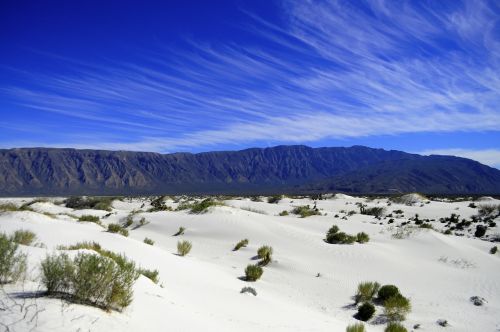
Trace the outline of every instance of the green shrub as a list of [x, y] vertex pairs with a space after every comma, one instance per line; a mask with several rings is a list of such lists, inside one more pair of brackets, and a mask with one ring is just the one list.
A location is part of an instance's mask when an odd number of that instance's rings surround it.
[[143, 241], [145, 243], [150, 245], [154, 245], [155, 241], [146, 237]]
[[33, 211], [32, 208], [25, 204], [19, 207], [16, 205], [12, 203], [3, 203], [5, 204], [0, 204], [0, 212], [4, 212], [23, 211]]
[[121, 225], [111, 223], [113, 224], [108, 224], [108, 226], [107, 231], [113, 233], [118, 233], [126, 237], [130, 234], [129, 233], [128, 230], [122, 227]]
[[407, 329], [402, 325], [398, 323], [392, 322], [390, 323], [389, 323], [384, 331], [385, 332], [407, 332]]
[[355, 300], [356, 304], [362, 302], [367, 302], [372, 301], [372, 300], [379, 290], [381, 285], [377, 282], [363, 282], [359, 284], [358, 283], [358, 287], [357, 292], [355, 296]]
[[240, 241], [239, 241], [235, 246], [233, 250], [234, 251], [236, 251], [243, 247], [246, 247], [248, 244], [249, 243], [248, 239], [244, 239]]
[[398, 294], [399, 294], [399, 289], [394, 285], [383, 285], [378, 291], [378, 300], [383, 303], [385, 301], [389, 298]]
[[335, 225], [333, 225], [328, 231], [326, 236], [327, 240], [335, 234], [339, 232], [339, 227]]
[[245, 272], [246, 280], [249, 281], [256, 281], [261, 277], [263, 273], [263, 269], [260, 266], [251, 264], [246, 267]]
[[498, 252], [498, 247], [496, 246], [492, 247], [490, 250], [490, 254], [496, 254], [497, 250]]
[[356, 323], [348, 326], [347, 325], [346, 332], [366, 332], [364, 324], [360, 323]]
[[83, 215], [78, 218], [79, 223], [80, 222], [92, 222], [100, 224], [100, 220], [98, 216], [88, 215]]
[[116, 197], [70, 197], [64, 201], [66, 207], [76, 209], [93, 209], [100, 210], [111, 211], [111, 206], [113, 201]]
[[218, 205], [222, 205], [222, 203], [216, 201], [210, 198], [207, 198], [199, 202], [193, 203], [190, 207], [190, 212], [193, 213], [197, 214], [204, 213], [208, 210], [209, 207]]
[[101, 252], [101, 247], [99, 243], [95, 242], [79, 242], [75, 244], [68, 246], [59, 246], [58, 249], [61, 250], [78, 250], [82, 249], [93, 250], [97, 252]]
[[292, 211], [293, 214], [300, 215], [301, 218], [310, 217], [308, 216], [317, 215], [321, 215], [321, 214], [317, 208], [312, 208], [308, 205], [303, 206], [295, 207]]
[[377, 217], [381, 217], [385, 212], [385, 208], [383, 207], [376, 207], [366, 208], [365, 206], [361, 205], [360, 208], [360, 214], [367, 215], [371, 215]]
[[133, 217], [129, 216], [128, 216], [125, 222], [123, 227], [125, 228], [130, 227], [133, 223]]
[[47, 292], [52, 295], [58, 293], [71, 293], [72, 282], [75, 274], [75, 267], [72, 261], [67, 254], [63, 253], [61, 254], [48, 256], [41, 262], [42, 280], [42, 284], [47, 288]]
[[140, 274], [148, 278], [156, 284], [159, 282], [159, 271], [157, 270], [151, 270], [140, 268], [136, 271]]
[[398, 293], [398, 294], [394, 295], [390, 297], [384, 301], [384, 313], [388, 320], [388, 321], [392, 322], [397, 321], [401, 321], [405, 320], [406, 316], [411, 310], [411, 305], [410, 300], [406, 298], [402, 295]]
[[19, 244], [28, 246], [32, 244], [35, 240], [36, 238], [36, 234], [28, 230], [18, 230], [16, 231], [15, 231], [11, 238], [12, 241]]
[[21, 278], [25, 274], [26, 270], [26, 256], [18, 251], [18, 244], [14, 242], [8, 237], [4, 234], [0, 232], [0, 284], [15, 282]]
[[356, 315], [356, 318], [363, 321], [367, 321], [372, 318], [375, 312], [375, 306], [368, 302], [364, 302], [358, 309], [358, 311]]
[[355, 242], [356, 240], [356, 236], [349, 235], [343, 232], [337, 232], [327, 237], [326, 241], [329, 243], [334, 244], [351, 244]]
[[268, 264], [272, 261], [273, 248], [269, 246], [261, 246], [258, 250], [257, 252], [257, 256], [262, 260], [259, 263], [259, 265], [264, 266]]
[[192, 248], [192, 244], [188, 241], [179, 241], [177, 245], [177, 249], [178, 253], [180, 256], [184, 256], [188, 254]]
[[289, 214], [289, 212], [285, 210], [284, 210], [278, 214], [280, 215], [278, 216], [288, 216]]
[[176, 236], [183, 235], [186, 229], [183, 227], [179, 227], [179, 230], [172, 236]]
[[273, 195], [275, 196], [271, 196], [267, 198], [267, 202], [271, 204], [275, 204], [279, 202], [282, 198], [282, 196], [280, 195]]
[[357, 233], [356, 237], [356, 241], [359, 243], [364, 243], [369, 242], [370, 239], [368, 234], [364, 232], [359, 232], [361, 233]]

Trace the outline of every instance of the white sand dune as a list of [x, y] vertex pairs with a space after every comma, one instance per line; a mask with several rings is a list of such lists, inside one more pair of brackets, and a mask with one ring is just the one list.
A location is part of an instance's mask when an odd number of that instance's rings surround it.
[[[297, 199], [284, 198], [276, 204], [241, 199], [227, 200], [224, 206], [211, 207], [205, 214], [191, 214], [186, 211], [143, 212], [136, 214], [129, 237], [108, 233], [99, 224], [78, 222], [66, 214], [78, 216], [89, 214], [99, 216], [104, 224], [120, 222], [133, 210], [140, 209], [146, 201], [138, 199], [113, 202], [113, 212], [93, 210], [73, 210], [47, 202], [34, 203], [32, 207], [35, 211], [6, 212], [0, 213], [0, 232], [11, 233], [21, 228], [34, 231], [43, 247], [21, 246], [22, 251], [28, 254], [30, 272], [27, 281], [5, 286], [0, 298], [3, 303], [23, 302], [32, 306], [25, 318], [22, 310], [0, 311], [0, 323], [12, 325], [10, 331], [88, 331], [344, 331], [347, 325], [355, 322], [352, 297], [360, 281], [377, 281], [383, 284], [395, 284], [412, 302], [412, 311], [404, 323], [409, 329], [419, 323], [422, 331], [442, 331], [437, 319], [447, 319], [451, 331], [495, 331], [500, 329], [500, 256], [488, 254], [492, 243], [474, 238], [466, 231], [464, 236], [446, 235], [433, 230], [416, 228], [408, 238], [396, 239], [392, 237], [396, 225], [417, 214], [422, 218], [436, 219], [432, 224], [439, 230], [444, 226], [437, 219], [456, 213], [468, 219], [478, 211], [467, 206], [470, 202], [432, 202], [424, 205], [387, 204], [387, 199], [372, 200], [336, 195], [331, 199], [315, 201], [323, 215], [300, 218], [294, 215], [279, 217], [279, 212], [303, 205], [313, 206], [314, 202], [307, 198]], [[160, 270], [160, 285], [155, 284], [141, 275], [134, 287], [134, 302], [123, 312], [106, 312], [99, 309], [48, 298], [22, 298], [22, 294], [40, 290], [38, 264], [47, 254], [55, 251], [57, 246], [74, 244], [81, 241], [97, 241], [104, 249], [124, 253], [142, 267]], [[261, 245], [270, 245], [274, 248], [273, 262], [265, 268], [262, 278], [256, 282], [245, 282], [240, 279]], [[334, 223], [347, 233], [367, 232], [371, 242], [364, 244], [342, 245], [327, 244], [323, 241], [326, 232]], [[388, 225], [387, 219], [378, 220], [371, 216], [355, 214], [345, 220], [341, 218], [350, 210], [359, 211], [355, 202], [387, 207], [387, 213], [401, 208], [405, 216]], [[192, 241], [193, 249], [185, 258], [175, 255], [177, 242], [180, 238]], [[483, 306], [474, 306], [468, 299], [472, 296], [480, 296], [489, 301]], [[246, 237], [250, 242], [248, 247], [232, 252], [235, 243]], [[383, 331], [385, 325], [372, 322], [367, 324], [367, 331]], [[240, 289], [246, 286], [254, 287], [259, 295], [240, 294]], [[1, 199], [0, 203], [9, 201], [20, 204], [31, 199]], [[172, 236], [181, 225], [186, 228], [185, 234], [177, 237]], [[142, 216], [148, 221], [146, 225], [133, 230]], [[154, 247], [142, 242], [145, 237], [154, 239]], [[488, 233], [498, 233], [498, 226], [488, 228]], [[176, 203], [167, 200], [167, 205], [175, 207]], [[383, 313], [381, 307], [377, 307], [377, 314]], [[497, 199], [487, 204], [500, 204]], [[40, 213], [50, 212], [56, 217]], [[147, 202], [143, 209], [151, 207]], [[41, 311], [34, 315], [35, 308]]]

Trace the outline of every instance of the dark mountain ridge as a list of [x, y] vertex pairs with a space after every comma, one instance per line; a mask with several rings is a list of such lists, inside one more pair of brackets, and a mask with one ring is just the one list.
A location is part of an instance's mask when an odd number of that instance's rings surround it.
[[351, 193], [389, 193], [395, 190], [402, 192], [416, 191], [435, 194], [500, 194], [500, 171], [468, 159], [449, 156], [424, 156], [391, 150], [375, 149], [361, 146], [313, 148], [299, 145], [267, 148], [254, 148], [238, 151], [219, 151], [215, 152], [162, 154], [146, 152], [37, 148], [0, 149], [0, 196], [55, 195], [119, 195], [203, 193], [210, 194], [249, 193], [312, 192], [341, 191]]

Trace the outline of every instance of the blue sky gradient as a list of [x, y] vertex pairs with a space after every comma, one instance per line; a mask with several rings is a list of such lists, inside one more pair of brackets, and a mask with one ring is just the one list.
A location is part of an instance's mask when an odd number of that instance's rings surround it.
[[223, 150], [291, 144], [304, 144], [312, 146], [348, 146], [357, 144], [412, 152], [453, 154], [469, 157], [497, 167], [500, 162], [500, 4], [496, 1], [288, 1], [157, 1], [7, 1], [0, 3], [0, 147], [46, 146], [154, 151], [162, 152]]

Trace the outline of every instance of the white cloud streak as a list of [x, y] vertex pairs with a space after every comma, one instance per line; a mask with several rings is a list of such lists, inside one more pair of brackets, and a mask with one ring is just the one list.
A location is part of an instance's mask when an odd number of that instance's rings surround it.
[[439, 155], [449, 155], [467, 158], [478, 161], [484, 164], [500, 169], [500, 149], [486, 149], [478, 150], [468, 149], [455, 148], [451, 149], [441, 149], [427, 150], [419, 152], [419, 154], [426, 155], [432, 155], [430, 154]]

